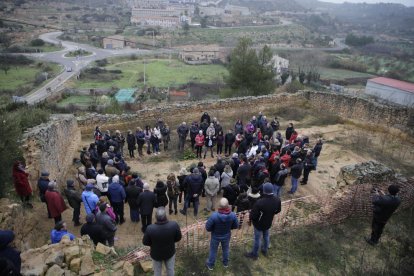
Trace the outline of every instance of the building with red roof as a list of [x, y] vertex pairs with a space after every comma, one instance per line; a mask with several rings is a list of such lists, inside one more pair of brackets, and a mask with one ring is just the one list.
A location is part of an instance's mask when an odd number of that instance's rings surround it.
[[376, 77], [378, 78], [369, 79], [366, 86], [365, 91], [366, 94], [372, 95], [388, 101], [402, 105], [409, 106], [414, 106], [414, 83], [403, 81], [382, 77]]

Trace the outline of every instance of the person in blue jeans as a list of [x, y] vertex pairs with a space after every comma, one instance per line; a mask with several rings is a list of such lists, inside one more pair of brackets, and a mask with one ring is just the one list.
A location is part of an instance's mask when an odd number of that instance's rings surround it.
[[221, 244], [222, 249], [223, 265], [224, 267], [228, 267], [229, 257], [229, 246], [231, 235], [231, 229], [238, 229], [238, 221], [237, 217], [235, 213], [231, 211], [228, 200], [226, 198], [222, 198], [219, 203], [218, 211], [213, 213], [209, 218], [206, 223], [206, 230], [211, 233], [209, 256], [206, 265], [209, 270], [213, 270], [217, 254], [219, 244]]
[[296, 192], [298, 184], [298, 181], [302, 174], [303, 168], [303, 164], [301, 159], [299, 158], [297, 159], [296, 160], [296, 164], [294, 164], [291, 168], [290, 175], [291, 173], [291, 182], [292, 186], [290, 191], [287, 193], [292, 194], [293, 194]]
[[186, 215], [190, 202], [193, 202], [194, 206], [194, 216], [197, 217], [198, 213], [199, 202], [199, 198], [202, 192], [204, 185], [204, 181], [201, 174], [200, 173], [198, 168], [194, 168], [192, 174], [188, 175], [184, 180], [183, 184], [186, 188], [187, 192], [186, 199], [185, 197], [184, 209], [180, 210], [180, 214]]
[[261, 247], [262, 252], [266, 257], [270, 242], [269, 230], [272, 225], [274, 215], [281, 211], [281, 202], [279, 198], [273, 195], [273, 185], [268, 182], [263, 185], [263, 197], [254, 204], [250, 215], [250, 219], [249, 223], [253, 223], [254, 229], [254, 243], [252, 251], [245, 254], [245, 256], [254, 260], [257, 260], [262, 236], [263, 238], [263, 243]]

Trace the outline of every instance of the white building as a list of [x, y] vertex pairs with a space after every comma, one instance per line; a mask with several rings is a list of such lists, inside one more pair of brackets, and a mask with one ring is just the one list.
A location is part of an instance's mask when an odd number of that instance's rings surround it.
[[274, 55], [272, 58], [271, 63], [272, 61], [274, 71], [277, 75], [282, 73], [288, 71], [289, 67], [289, 60], [283, 58], [277, 55]]
[[411, 83], [383, 77], [379, 77], [368, 80], [365, 90], [366, 94], [372, 95], [388, 101], [402, 105], [413, 107], [414, 105], [414, 83]]

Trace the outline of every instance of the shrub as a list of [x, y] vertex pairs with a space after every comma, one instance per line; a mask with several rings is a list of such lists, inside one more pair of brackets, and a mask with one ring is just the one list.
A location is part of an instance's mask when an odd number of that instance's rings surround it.
[[294, 93], [298, 91], [303, 89], [305, 87], [297, 80], [295, 80], [290, 83], [286, 85], [286, 91], [290, 93]]
[[44, 40], [37, 38], [39, 39], [35, 39], [30, 42], [30, 45], [36, 47], [40, 47], [45, 45], [45, 41], [42, 41]]

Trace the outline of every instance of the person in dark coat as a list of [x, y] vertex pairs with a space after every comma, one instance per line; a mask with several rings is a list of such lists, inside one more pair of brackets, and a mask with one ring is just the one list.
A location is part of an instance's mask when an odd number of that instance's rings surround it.
[[54, 218], [55, 222], [55, 224], [63, 219], [61, 215], [67, 208], [67, 207], [62, 196], [61, 195], [57, 190], [57, 186], [56, 182], [51, 181], [48, 186], [48, 189], [45, 194], [45, 198], [52, 218]]
[[137, 184], [136, 178], [135, 177], [135, 182], [133, 179], [129, 181], [128, 185], [126, 189], [126, 199], [129, 205], [130, 209], [130, 217], [132, 222], [139, 222], [140, 220], [138, 202], [138, 198], [141, 192], [142, 192], [142, 188], [139, 186]]
[[119, 182], [119, 177], [120, 176], [116, 175], [112, 178], [112, 182], [109, 186], [108, 191], [108, 196], [110, 200], [111, 205], [113, 208], [116, 215], [116, 223], [118, 223], [122, 224], [125, 222], [124, 215], [124, 201], [126, 197], [125, 189], [124, 188]]
[[284, 186], [285, 180], [288, 174], [288, 171], [284, 164], [280, 164], [280, 169], [276, 174], [272, 180], [273, 181], [274, 191], [275, 196], [279, 197], [280, 198], [282, 191], [282, 187]]
[[231, 178], [230, 183], [230, 185], [225, 186], [223, 189], [223, 197], [226, 198], [231, 206], [232, 211], [234, 211], [236, 206], [235, 203], [236, 200], [240, 193], [240, 189], [238, 185], [236, 184], [236, 180], [233, 178]]
[[21, 261], [20, 252], [14, 248], [9, 245], [14, 240], [15, 236], [12, 230], [0, 230], [0, 275], [20, 275], [21, 265]]
[[186, 122], [182, 122], [182, 124], [177, 128], [178, 140], [179, 141], [178, 145], [178, 149], [179, 151], [183, 151], [184, 149], [185, 141], [187, 136], [189, 132], [189, 129], [187, 125], [186, 126]]
[[88, 149], [90, 157], [90, 160], [94, 168], [96, 169], [98, 164], [100, 160], [97, 148], [97, 145], [95, 143], [91, 143], [89, 149]]
[[[173, 173], [170, 173], [167, 178], [167, 193], [169, 201], [169, 214], [171, 215], [172, 213], [177, 214], [178, 211], [177, 206], [177, 202], [178, 196], [180, 192], [179, 190], [179, 186], [175, 176]], [[173, 210], [173, 205], [174, 207], [174, 211]]]
[[261, 238], [263, 237], [263, 243], [261, 247], [261, 251], [266, 257], [270, 242], [270, 237], [269, 230], [271, 226], [273, 221], [274, 215], [279, 213], [281, 210], [281, 202], [279, 198], [273, 195], [273, 185], [270, 183], [265, 183], [263, 186], [263, 194], [262, 198], [257, 201], [254, 205], [250, 215], [251, 222], [253, 222], [254, 230], [254, 245], [252, 251], [245, 254], [245, 256], [257, 261]]
[[232, 145], [234, 144], [235, 140], [235, 136], [232, 131], [233, 130], [228, 130], [228, 132], [225, 136], [224, 138], [225, 150], [224, 149], [225, 156], [230, 156], [232, 149]]
[[286, 130], [285, 134], [286, 140], [290, 140], [290, 139], [292, 135], [295, 130], [293, 124], [294, 123], [289, 123], [289, 124]]
[[293, 194], [296, 192], [298, 184], [298, 181], [302, 174], [303, 168], [303, 164], [301, 159], [299, 158], [297, 159], [296, 160], [296, 164], [294, 164], [291, 168], [290, 172], [291, 176], [291, 184], [292, 186], [290, 191], [288, 191], [289, 194]]
[[115, 234], [117, 230], [117, 227], [115, 222], [109, 215], [106, 210], [107, 210], [107, 204], [106, 202], [99, 205], [99, 212], [96, 216], [96, 220], [98, 225], [102, 226], [103, 231], [102, 232], [105, 239], [105, 245], [107, 242], [109, 246], [114, 246], [114, 242]]
[[315, 170], [317, 166], [318, 157], [319, 157], [322, 150], [323, 144], [322, 139], [320, 138], [318, 138], [316, 143], [313, 149], [315, 161]]
[[50, 181], [49, 178], [49, 172], [45, 171], [42, 172], [37, 184], [38, 185], [39, 195], [41, 202], [44, 202], [46, 205], [48, 213], [48, 218], [51, 218], [49, 210], [47, 206], [47, 203], [45, 199], [45, 194], [48, 188], [48, 185]]
[[156, 208], [161, 207], [165, 207], [168, 203], [167, 192], [167, 188], [166, 184], [162, 181], [158, 180], [154, 189], [154, 193], [156, 196], [156, 203], [154, 207]]
[[139, 156], [143, 156], [143, 147], [145, 143], [145, 134], [143, 130], [139, 127], [138, 127], [135, 133], [135, 136], [138, 148], [138, 152]]
[[130, 158], [134, 158], [134, 151], [136, 147], [136, 138], [134, 134], [133, 135], [131, 130], [128, 130], [127, 135], [127, 139], [126, 137], [127, 143], [127, 145]]
[[95, 222], [95, 216], [93, 213], [89, 213], [91, 214], [86, 215], [86, 223], [81, 227], [80, 232], [81, 236], [88, 235], [90, 238], [94, 243], [96, 245], [99, 243], [105, 244], [105, 239], [103, 231], [103, 227]]
[[189, 129], [190, 135], [191, 145], [191, 149], [195, 149], [196, 143], [196, 137], [199, 133], [200, 129], [197, 123], [197, 122], [194, 121], [190, 127], [190, 131]]
[[247, 191], [248, 187], [250, 186], [251, 176], [251, 166], [247, 160], [248, 159], [244, 156], [243, 156], [240, 158], [241, 162], [237, 171], [237, 177], [236, 175], [237, 182], [239, 186], [242, 191]]
[[182, 203], [182, 200], [184, 194], [184, 202], [187, 194], [187, 188], [184, 184], [184, 181], [187, 176], [187, 172], [186, 168], [181, 168], [178, 176], [177, 176], [179, 188], [180, 189], [180, 193], [178, 197], [178, 202], [181, 203]]
[[182, 236], [180, 226], [174, 221], [168, 221], [165, 208], [160, 206], [156, 211], [156, 223], [148, 226], [143, 238], [142, 243], [151, 248], [150, 255], [152, 259], [153, 263], [154, 275], [162, 275], [162, 264], [165, 264], [167, 275], [170, 276], [174, 275], [175, 257], [175, 243], [181, 240]]
[[21, 199], [22, 203], [23, 203], [23, 207], [28, 208], [33, 208], [32, 204], [30, 202], [30, 198], [32, 193], [32, 189], [29, 182], [28, 178], [29, 174], [25, 171], [25, 167], [23, 163], [19, 161], [16, 161], [13, 166], [13, 171], [12, 173], [14, 185], [16, 192]]
[[387, 195], [383, 192], [377, 189], [374, 190], [374, 195], [372, 200], [373, 206], [373, 211], [372, 230], [371, 237], [365, 237], [366, 242], [372, 245], [378, 244], [380, 238], [384, 227], [389, 219], [399, 206], [401, 204], [401, 200], [398, 196], [399, 188], [397, 185], [393, 184], [388, 187], [389, 194]]
[[186, 215], [187, 211], [187, 209], [191, 200], [194, 204], [194, 214], [195, 218], [198, 215], [199, 199], [203, 189], [204, 183], [203, 179], [200, 173], [198, 168], [194, 168], [193, 173], [187, 176], [184, 181], [184, 184], [187, 188], [187, 195], [185, 199], [184, 208], [185, 209], [180, 210], [180, 214]]
[[205, 121], [209, 124], [211, 123], [211, 119], [209, 114], [206, 112], [205, 111], [201, 117], [200, 122], [201, 123]]
[[236, 214], [232, 212], [230, 208], [229, 203], [226, 198], [222, 198], [219, 203], [218, 211], [213, 213], [209, 218], [206, 223], [206, 230], [211, 233], [210, 247], [208, 261], [207, 259], [206, 265], [209, 270], [213, 270], [216, 258], [218, 247], [221, 243], [222, 250], [223, 252], [222, 256], [223, 266], [228, 268], [229, 256], [230, 251], [229, 248], [231, 236], [231, 229], [238, 229], [238, 220]]
[[139, 196], [138, 199], [138, 205], [141, 217], [142, 223], [142, 231], [144, 234], [147, 228], [152, 222], [152, 215], [154, 207], [156, 204], [156, 196], [153, 192], [149, 190], [149, 184], [144, 182], [143, 191]]
[[313, 153], [312, 150], [308, 150], [304, 159], [303, 166], [304, 166], [303, 173], [303, 178], [301, 182], [301, 185], [305, 185], [307, 184], [310, 172], [315, 169]]
[[67, 188], [64, 189], [64, 193], [67, 199], [69, 204], [73, 209], [73, 217], [72, 221], [74, 222], [74, 226], [80, 226], [81, 224], [79, 219], [80, 217], [80, 210], [82, 201], [81, 194], [75, 190], [74, 180], [67, 180]]

